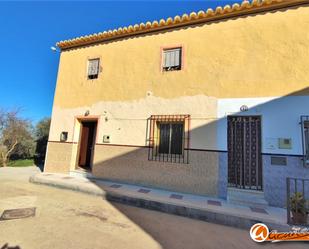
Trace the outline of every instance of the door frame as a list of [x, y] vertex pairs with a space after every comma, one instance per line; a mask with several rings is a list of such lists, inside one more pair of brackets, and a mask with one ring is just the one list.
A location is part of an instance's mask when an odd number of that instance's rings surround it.
[[75, 126], [77, 125], [79, 126], [78, 131], [79, 135], [78, 133], [77, 149], [75, 161], [74, 170], [85, 170], [86, 172], [86, 169], [81, 168], [79, 165], [79, 160], [80, 150], [82, 131], [83, 127], [82, 123], [85, 122], [96, 122], [96, 125], [93, 144], [94, 144], [94, 146], [91, 157], [90, 162], [90, 168], [87, 170], [92, 171], [94, 154], [95, 154], [95, 147], [97, 143], [98, 139], [98, 129], [100, 121], [100, 116], [96, 115], [90, 115], [88, 116], [75, 116], [75, 123], [73, 131], [73, 138], [74, 136]]
[[[259, 118], [260, 122], [259, 133], [259, 151], [259, 156], [258, 154], [260, 167], [261, 172], [259, 172], [260, 179], [261, 183], [261, 189], [256, 188], [256, 189], [251, 187], [247, 188], [244, 186], [241, 188], [233, 186], [229, 186], [228, 178], [227, 180], [228, 188], [233, 188], [251, 191], [253, 190], [260, 191], [262, 192], [264, 189], [264, 171], [263, 167], [262, 148], [262, 137], [263, 139], [262, 132], [262, 115], [240, 115], [234, 114], [236, 115], [228, 115], [227, 118], [227, 142], [228, 162], [228, 166], [227, 164], [228, 169], [227, 170], [229, 171], [230, 162], [229, 161], [229, 152], [230, 154], [229, 147], [229, 136], [228, 132], [229, 128], [228, 123], [229, 118], [245, 118], [252, 117]], [[256, 168], [258, 170], [259, 165], [257, 165]], [[227, 173], [227, 178], [228, 176], [228, 171]], [[241, 152], [244, 153], [244, 150]], [[258, 185], [259, 184], [255, 185], [258, 186]]]

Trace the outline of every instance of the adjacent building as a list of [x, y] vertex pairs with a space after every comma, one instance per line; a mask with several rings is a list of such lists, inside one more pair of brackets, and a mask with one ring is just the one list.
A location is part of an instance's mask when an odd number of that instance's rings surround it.
[[286, 199], [286, 176], [309, 178], [309, 1], [299, 0], [255, 0], [218, 8], [121, 28], [57, 43], [61, 53], [45, 167], [44, 171], [73, 174], [77, 172], [83, 172], [99, 178], [227, 199], [240, 193], [260, 199], [273, 206], [284, 206]]

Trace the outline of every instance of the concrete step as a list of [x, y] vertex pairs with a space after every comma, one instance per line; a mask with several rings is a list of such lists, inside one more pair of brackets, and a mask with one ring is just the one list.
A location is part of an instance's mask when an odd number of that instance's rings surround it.
[[74, 171], [70, 171], [69, 174], [69, 175], [73, 177], [84, 178], [94, 178], [94, 177], [91, 172], [83, 170], [72, 170]]
[[[292, 230], [286, 222], [286, 209], [270, 207], [265, 208], [267, 214], [254, 211], [247, 206], [231, 205], [224, 200], [211, 197], [199, 196], [176, 192], [167, 190], [157, 189], [146, 187], [151, 191], [146, 194], [139, 191], [143, 187], [138, 185], [132, 185], [123, 183], [101, 180], [97, 179], [92, 181], [78, 177], [73, 177], [69, 180], [65, 174], [42, 173], [31, 176], [29, 180], [33, 183], [46, 185], [63, 189], [68, 189], [94, 195], [98, 195], [107, 200], [113, 202], [118, 202], [129, 205], [163, 212], [214, 223], [236, 227], [250, 229], [253, 224], [258, 223], [263, 223], [267, 225], [270, 230], [276, 230], [284, 232]], [[184, 197], [181, 199], [175, 199], [171, 198], [171, 194], [178, 194]], [[221, 204], [220, 206], [209, 204], [209, 200], [213, 201], [215, 200]], [[115, 188], [114, 185], [121, 186]]]
[[227, 199], [228, 202], [235, 205], [242, 205], [254, 207], [264, 208], [268, 206], [268, 204], [264, 197], [264, 192], [260, 191], [242, 189], [232, 188], [228, 188]]

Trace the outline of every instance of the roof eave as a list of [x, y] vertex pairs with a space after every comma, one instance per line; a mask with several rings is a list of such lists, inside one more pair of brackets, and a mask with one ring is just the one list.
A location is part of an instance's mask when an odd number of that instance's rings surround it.
[[198, 13], [193, 12], [189, 15], [185, 13], [182, 17], [176, 16], [173, 18], [162, 19], [159, 21], [148, 22], [135, 25], [107, 31], [97, 34], [90, 35], [64, 41], [59, 41], [56, 45], [62, 50], [79, 47], [112, 40], [132, 36], [148, 33], [188, 26], [210, 22], [225, 19], [251, 14], [280, 9], [289, 7], [293, 7], [309, 3], [309, 0], [264, 0], [262, 1], [254, 0], [250, 3], [249, 1], [245, 1], [241, 4], [234, 4], [233, 6], [217, 7], [215, 10], [209, 9], [205, 12], [200, 10]]

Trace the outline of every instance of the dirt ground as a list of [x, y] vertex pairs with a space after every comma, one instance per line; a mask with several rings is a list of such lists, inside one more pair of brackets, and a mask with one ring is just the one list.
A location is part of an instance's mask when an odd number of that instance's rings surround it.
[[28, 176], [39, 170], [34, 167], [26, 168], [0, 168], [0, 216], [4, 210], [27, 207], [36, 207], [36, 216], [28, 218], [0, 221], [0, 248], [10, 249], [47, 249], [51, 248], [64, 249], [92, 249], [96, 248], [123, 249], [153, 249], [157, 248], [174, 249], [204, 249], [208, 248], [215, 249], [226, 249], [233, 248], [237, 249], [260, 248], [309, 248], [309, 243], [295, 243], [257, 244], [250, 239], [248, 231], [185, 218], [110, 202], [104, 200], [100, 197], [39, 185], [28, 183]]

